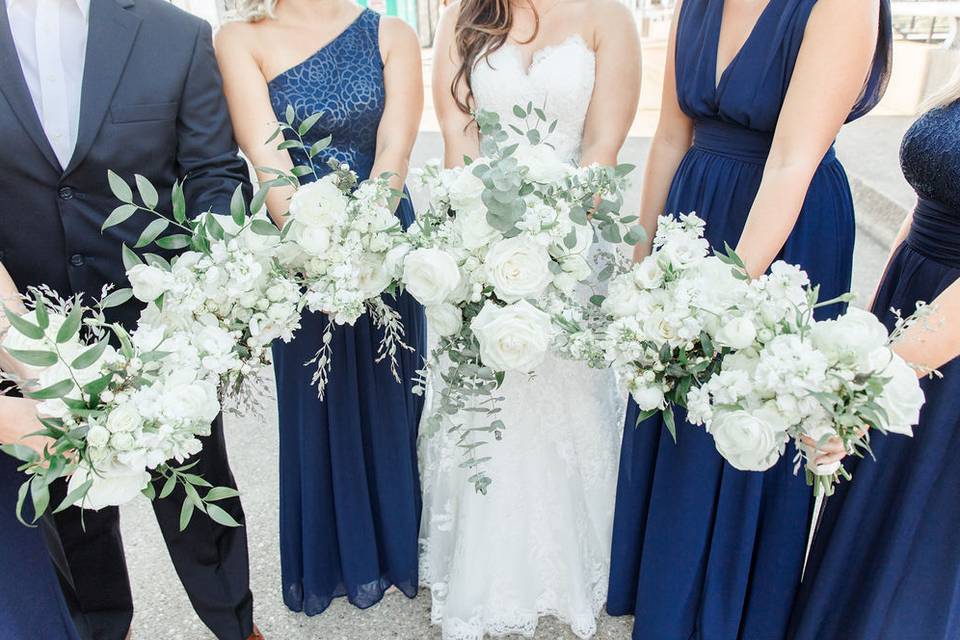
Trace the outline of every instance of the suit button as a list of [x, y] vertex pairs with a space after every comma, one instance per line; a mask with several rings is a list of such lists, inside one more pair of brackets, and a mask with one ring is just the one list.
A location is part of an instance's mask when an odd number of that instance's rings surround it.
[[78, 267], [85, 265], [85, 257], [79, 254], [75, 254], [70, 257], [70, 262], [73, 266]]
[[74, 196], [74, 190], [70, 187], [60, 187], [58, 194], [59, 198], [63, 200], [71, 200]]

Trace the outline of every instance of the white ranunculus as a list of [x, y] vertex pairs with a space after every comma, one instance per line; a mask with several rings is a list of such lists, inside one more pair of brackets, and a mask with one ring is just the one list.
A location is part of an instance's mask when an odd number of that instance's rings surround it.
[[677, 270], [685, 269], [704, 259], [709, 251], [709, 244], [704, 238], [696, 237], [686, 234], [679, 234], [674, 236], [660, 248], [656, 255], [663, 266], [671, 266]]
[[877, 349], [884, 347], [888, 341], [888, 334], [886, 328], [875, 315], [859, 308], [851, 307], [845, 314], [834, 320], [815, 322], [811, 330], [811, 341], [816, 348], [825, 353], [830, 360], [859, 365], [865, 364], [869, 355]]
[[504, 371], [530, 372], [541, 363], [550, 345], [553, 335], [553, 327], [549, 316], [523, 300], [504, 307], [500, 307], [488, 301], [471, 323], [471, 328], [479, 343], [481, 358], [484, 364], [495, 370]]
[[744, 471], [764, 471], [772, 467], [780, 457], [785, 439], [784, 432], [774, 423], [763, 419], [760, 415], [742, 410], [717, 412], [708, 427], [709, 433], [713, 436], [716, 448], [723, 458], [735, 468]]
[[460, 286], [461, 276], [457, 262], [453, 256], [444, 250], [435, 248], [419, 248], [409, 253], [405, 259], [402, 279], [407, 291], [424, 306], [432, 306], [442, 303]]
[[220, 406], [217, 396], [216, 388], [211, 384], [201, 381], [196, 381], [190, 384], [179, 385], [166, 389], [162, 399], [165, 417], [175, 420], [185, 420], [206, 423], [212, 422], [220, 412]]
[[488, 223], [486, 209], [458, 209], [454, 223], [459, 233], [463, 247], [472, 251], [484, 247], [501, 236], [500, 232]]
[[589, 224], [583, 224], [571, 223], [571, 232], [575, 237], [575, 242], [573, 247], [567, 247], [566, 242], [566, 236], [554, 242], [551, 248], [551, 254], [560, 257], [573, 254], [584, 254], [592, 245], [594, 241], [594, 232], [593, 227]]
[[919, 423], [921, 409], [925, 400], [925, 395], [915, 371], [902, 357], [890, 351], [890, 358], [887, 365], [879, 375], [890, 380], [885, 384], [882, 394], [877, 398], [877, 403], [886, 411], [888, 422], [884, 426], [886, 431], [892, 433], [913, 436], [912, 427]]
[[331, 240], [331, 235], [329, 227], [318, 225], [309, 225], [294, 221], [293, 235], [297, 243], [303, 251], [312, 256], [323, 256], [330, 246]]
[[650, 411], [664, 408], [664, 393], [662, 388], [658, 385], [651, 385], [639, 384], [630, 390], [631, 396], [641, 411]]
[[142, 353], [151, 352], [157, 350], [165, 338], [165, 326], [149, 324], [141, 322], [131, 337], [133, 345]]
[[445, 303], [424, 308], [429, 330], [438, 336], [443, 337], [456, 334], [461, 330], [463, 320], [461, 311], [457, 306], [450, 304]]
[[171, 274], [161, 268], [145, 264], [140, 264], [134, 266], [126, 272], [132, 288], [133, 294], [141, 302], [152, 302], [166, 292], [172, 283]]
[[722, 323], [715, 336], [718, 343], [722, 345], [736, 350], [743, 349], [753, 344], [756, 338], [757, 334], [756, 328], [750, 319], [743, 317], [737, 317], [728, 320]]
[[365, 254], [361, 260], [358, 276], [358, 283], [360, 295], [365, 299], [373, 298], [380, 295], [390, 284], [392, 279], [391, 274], [388, 270], [382, 257], [376, 254]]
[[497, 295], [506, 302], [512, 302], [522, 299], [539, 297], [552, 280], [549, 264], [551, 260], [546, 248], [527, 236], [517, 236], [501, 240], [492, 245], [486, 254], [485, 263], [487, 276]]
[[342, 220], [346, 212], [348, 200], [335, 182], [336, 178], [335, 174], [329, 174], [314, 182], [302, 185], [296, 190], [290, 201], [289, 212], [292, 218], [308, 226], [331, 226]]
[[116, 406], [108, 415], [106, 425], [107, 429], [113, 434], [132, 431], [139, 427], [142, 422], [142, 418], [136, 408], [129, 403]]
[[410, 253], [411, 249], [410, 244], [404, 243], [394, 247], [387, 252], [384, 259], [385, 267], [390, 274], [396, 274], [402, 265], [406, 257]]
[[96, 510], [128, 503], [141, 493], [150, 481], [150, 475], [143, 466], [128, 466], [114, 462], [97, 464], [97, 472], [93, 472], [86, 466], [82, 464], [70, 478], [67, 490], [69, 495], [89, 480], [93, 481], [86, 495], [75, 504], [84, 508]]
[[545, 144], [534, 145], [521, 143], [515, 151], [514, 156], [520, 165], [528, 168], [527, 178], [533, 182], [549, 184], [558, 182], [564, 178], [569, 170], [569, 166], [562, 160], [553, 148]]

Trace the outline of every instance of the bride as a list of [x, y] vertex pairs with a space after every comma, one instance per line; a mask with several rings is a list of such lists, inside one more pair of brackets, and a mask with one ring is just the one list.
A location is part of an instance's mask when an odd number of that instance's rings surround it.
[[[592, 370], [582, 365], [550, 357], [530, 378], [511, 374], [501, 389], [501, 417], [506, 426], [502, 441], [489, 444], [487, 470], [492, 482], [485, 496], [475, 493], [454, 436], [441, 429], [421, 440], [424, 509], [421, 526], [421, 581], [431, 587], [433, 623], [442, 625], [444, 640], [479, 640], [486, 634], [517, 633], [532, 637], [541, 616], [555, 615], [583, 639], [592, 635], [606, 595], [612, 520], [623, 404], [611, 372]], [[461, 0], [446, 10], [437, 34], [433, 76], [434, 99], [443, 134], [445, 163], [451, 167], [479, 154], [479, 134], [470, 112], [481, 109], [498, 113], [505, 127], [513, 121], [512, 106], [533, 101], [558, 126], [546, 140], [570, 163], [614, 165], [637, 108], [640, 81], [638, 36], [631, 12], [617, 0]]]

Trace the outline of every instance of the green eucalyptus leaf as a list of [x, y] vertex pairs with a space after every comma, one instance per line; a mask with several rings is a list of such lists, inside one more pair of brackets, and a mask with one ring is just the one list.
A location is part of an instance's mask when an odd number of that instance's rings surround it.
[[292, 126], [296, 116], [294, 108], [292, 104], [288, 104], [285, 110], [285, 120], [288, 125]]
[[173, 184], [171, 195], [173, 215], [175, 221], [182, 224], [186, 221], [186, 202], [182, 183], [178, 181]]
[[322, 116], [324, 114], [321, 112], [317, 112], [307, 118], [299, 125], [298, 130], [298, 134], [301, 136], [305, 136], [313, 127]]
[[152, 482], [148, 482], [141, 492], [148, 500], [152, 501], [156, 499], [156, 490]]
[[166, 480], [163, 486], [159, 495], [159, 499], [164, 499], [170, 496], [176, 487], [177, 483], [176, 476], [171, 474]]
[[134, 296], [131, 288], [123, 288], [113, 291], [101, 300], [100, 307], [103, 309], [113, 308], [124, 304]]
[[251, 231], [259, 235], [270, 236], [275, 236], [280, 235], [280, 230], [270, 221], [262, 219], [254, 219], [251, 224]]
[[203, 500], [208, 503], [222, 500], [237, 497], [240, 495], [238, 490], [228, 487], [215, 487], [209, 490]]
[[72, 368], [80, 370], [88, 368], [98, 361], [105, 351], [109, 343], [109, 339], [104, 339], [99, 342], [85, 351], [75, 358], [71, 364]]
[[59, 513], [79, 502], [87, 494], [93, 483], [93, 478], [90, 478], [78, 487], [71, 491], [56, 508], [53, 512], [54, 514]]
[[7, 319], [13, 328], [26, 337], [35, 340], [41, 340], [44, 336], [44, 330], [39, 326], [25, 319], [4, 305], [4, 312]]
[[185, 499], [182, 506], [179, 523], [179, 529], [182, 533], [187, 528], [192, 518], [195, 508], [194, 504], [189, 499]]
[[264, 183], [258, 191], [254, 195], [250, 204], [250, 210], [251, 214], [258, 214], [264, 206], [266, 199], [270, 189], [270, 186]]
[[174, 234], [156, 239], [156, 245], [162, 249], [171, 250], [179, 250], [190, 246], [191, 242], [191, 236], [184, 234]]
[[73, 339], [79, 331], [82, 320], [83, 312], [82, 306], [78, 304], [74, 304], [66, 318], [56, 334], [56, 342], [60, 345]]
[[234, 191], [231, 198], [230, 209], [231, 216], [233, 221], [237, 226], [241, 227], [245, 224], [246, 216], [246, 204], [242, 190], [242, 186], [238, 185]]
[[207, 504], [206, 507], [209, 517], [222, 526], [233, 528], [237, 528], [241, 526], [230, 514], [220, 507], [214, 504]]
[[122, 259], [126, 271], [128, 271], [137, 265], [143, 264], [143, 262], [137, 254], [124, 243], [122, 246]]
[[13, 443], [9, 444], [0, 445], [0, 451], [22, 462], [32, 463], [38, 461], [40, 457], [39, 453], [34, 449], [28, 446], [21, 444]]
[[72, 379], [66, 379], [49, 386], [35, 391], [31, 391], [24, 393], [27, 397], [38, 400], [49, 400], [62, 398], [72, 391], [75, 387], [74, 383]]

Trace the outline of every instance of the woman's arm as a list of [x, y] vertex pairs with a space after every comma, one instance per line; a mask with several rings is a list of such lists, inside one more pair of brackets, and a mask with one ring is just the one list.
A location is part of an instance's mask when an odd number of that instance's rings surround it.
[[635, 117], [639, 100], [641, 77], [641, 54], [639, 37], [632, 13], [623, 3], [616, 0], [603, 0], [597, 3], [597, 21], [594, 39], [594, 46], [596, 54], [596, 79], [584, 127], [581, 164], [585, 166], [594, 163], [609, 166], [616, 165], [618, 155]]
[[395, 189], [402, 189], [409, 167], [411, 151], [416, 140], [423, 108], [423, 89], [420, 47], [416, 34], [407, 24], [398, 18], [381, 18], [380, 39], [384, 68], [385, 106], [377, 134], [376, 154], [371, 177], [376, 178], [385, 173], [392, 173], [391, 184]]
[[[13, 312], [19, 314], [23, 313], [27, 310], [23, 306], [18, 289], [4, 266], [0, 263], [0, 303]], [[13, 375], [22, 380], [26, 380], [32, 377], [30, 369], [9, 355], [4, 349], [0, 348], [0, 369]], [[0, 341], [11, 327], [5, 313], [0, 313]]]
[[[447, 168], [464, 165], [464, 156], [474, 158], [479, 157], [479, 133], [473, 117], [460, 109], [452, 91], [452, 83], [460, 64], [460, 58], [456, 48], [455, 37], [455, 28], [459, 13], [459, 2], [453, 2], [444, 10], [439, 23], [435, 40], [432, 79], [433, 102], [440, 125], [444, 146], [444, 164]], [[461, 101], [465, 101], [468, 94], [465, 80], [461, 80], [456, 89]]]
[[647, 233], [647, 242], [638, 244], [635, 250], [635, 259], [639, 260], [650, 253], [659, 215], [665, 214], [664, 209], [672, 180], [683, 158], [689, 150], [693, 136], [693, 122], [680, 108], [676, 90], [675, 57], [676, 35], [682, 1], [677, 1], [667, 48], [659, 121], [650, 148], [644, 171], [640, 208], [640, 221]]
[[878, 31], [879, 0], [819, 0], [811, 12], [775, 132], [771, 150], [765, 165], [762, 180], [737, 248], [750, 274], [756, 277], [764, 273], [779, 253], [796, 223], [811, 180], [821, 161], [845, 121], [862, 90], [874, 56]]
[[53, 441], [49, 438], [40, 436], [25, 437], [43, 429], [36, 412], [36, 401], [23, 398], [18, 398], [7, 396], [0, 396], [0, 444], [22, 444], [30, 447], [41, 453], [47, 445]]
[[[223, 78], [224, 90], [237, 140], [243, 152], [255, 167], [268, 167], [288, 171], [294, 167], [288, 152], [277, 149], [277, 141], [266, 143], [277, 127], [277, 119], [270, 101], [267, 82], [250, 46], [252, 38], [250, 25], [242, 23], [226, 24], [219, 30], [215, 39], [217, 58]], [[270, 190], [266, 202], [268, 211], [276, 224], [282, 227], [284, 223], [289, 201], [294, 189], [290, 187], [276, 187]], [[256, 171], [261, 184], [275, 177]]]
[[931, 302], [932, 312], [928, 318], [915, 324], [904, 332], [893, 349], [910, 364], [919, 368], [918, 373], [921, 377], [930, 371], [937, 369], [960, 355], [960, 280], [955, 281]]

